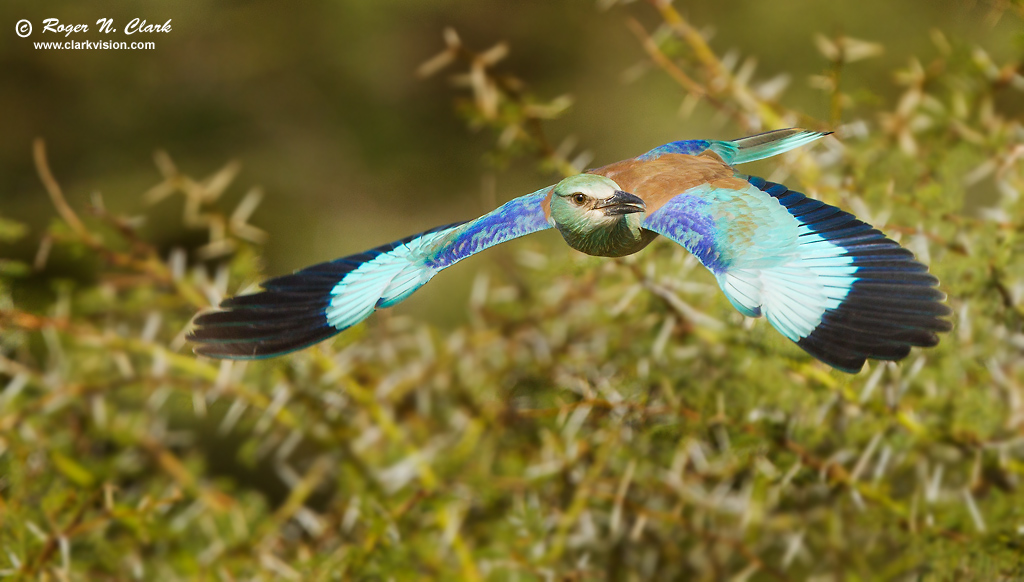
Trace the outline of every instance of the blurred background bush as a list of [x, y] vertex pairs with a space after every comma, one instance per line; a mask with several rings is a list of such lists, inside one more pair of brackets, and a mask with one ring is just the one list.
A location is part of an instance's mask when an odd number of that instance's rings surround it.
[[[1013, 579], [1020, 572], [1024, 397], [1024, 267], [1020, 257], [1024, 29], [1021, 2], [771, 2], [689, 3], [396, 1], [309, 4], [192, 2], [166, 5], [7, 2], [0, 9], [6, 23], [29, 18], [38, 28], [30, 39], [0, 33], [0, 110], [4, 111], [0, 159], [0, 571], [29, 579], [375, 579], [725, 579]], [[956, 328], [939, 347], [849, 378], [810, 360], [761, 321], [742, 320], [685, 252], [667, 243], [617, 262], [581, 257], [550, 233], [494, 250], [444, 274], [404, 304], [318, 348], [275, 361], [231, 365], [194, 359], [182, 337], [192, 313], [267, 276], [366, 248], [436, 225], [472, 217], [587, 165], [600, 166], [675, 139], [733, 137], [787, 125], [839, 131], [822, 146], [748, 169], [851, 209], [900, 239], [934, 267], [957, 313]], [[122, 25], [135, 16], [174, 26], [150, 51], [33, 50], [42, 18], [91, 23], [106, 16]]]

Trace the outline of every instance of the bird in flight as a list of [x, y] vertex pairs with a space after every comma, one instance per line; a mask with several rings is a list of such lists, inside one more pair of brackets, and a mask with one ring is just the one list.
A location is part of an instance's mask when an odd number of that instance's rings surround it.
[[353, 326], [377, 310], [402, 302], [440, 271], [490, 246], [554, 227], [573, 249], [595, 256], [618, 257], [636, 253], [660, 235], [682, 245], [710, 271], [733, 306], [747, 317], [765, 316], [775, 329], [814, 357], [843, 372], [858, 373], [867, 359], [898, 360], [907, 356], [912, 346], [931, 347], [938, 343], [937, 333], [951, 329], [937, 279], [906, 249], [851, 214], [764, 179], [736, 172], [735, 165], [775, 156], [829, 134], [791, 128], [729, 141], [691, 140], [668, 143], [639, 156], [585, 172], [516, 199], [475, 220], [439, 227], [360, 253], [316, 265], [263, 282], [261, 292], [224, 299], [218, 311], [199, 314], [189, 337], [197, 354], [214, 358], [255, 359], [272, 357], [308, 347]]

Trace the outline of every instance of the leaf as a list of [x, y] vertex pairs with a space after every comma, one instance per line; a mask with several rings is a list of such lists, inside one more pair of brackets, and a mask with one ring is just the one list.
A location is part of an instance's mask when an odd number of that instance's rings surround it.
[[19, 277], [24, 277], [30, 272], [30, 268], [27, 264], [20, 261], [5, 259], [0, 259], [0, 276]]
[[11, 220], [0, 217], [0, 242], [13, 242], [23, 237], [27, 233], [28, 229], [25, 225]]
[[51, 452], [51, 459], [56, 469], [73, 482], [78, 485], [84, 487], [91, 487], [95, 480], [93, 475], [84, 467], [81, 464], [57, 451]]

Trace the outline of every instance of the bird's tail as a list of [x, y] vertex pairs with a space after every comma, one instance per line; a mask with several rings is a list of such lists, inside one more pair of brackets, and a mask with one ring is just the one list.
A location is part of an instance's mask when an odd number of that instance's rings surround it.
[[220, 310], [199, 315], [194, 321], [194, 329], [187, 339], [199, 344], [194, 350], [199, 355], [228, 359], [261, 359], [295, 351], [322, 341], [363, 320], [378, 308], [389, 307], [403, 300], [433, 277], [437, 270], [426, 261], [424, 251], [458, 224], [452, 224], [408, 237], [359, 254], [312, 266], [292, 274], [268, 280], [262, 284], [263, 292], [226, 299], [220, 305]]
[[833, 132], [810, 131], [798, 128], [791, 128], [767, 132], [731, 141], [713, 141], [708, 148], [718, 154], [727, 164], [736, 165], [775, 156], [810, 143]]
[[897, 360], [907, 357], [912, 346], [930, 347], [938, 343], [937, 333], [949, 331], [952, 324], [945, 318], [952, 313], [942, 302], [946, 296], [936, 288], [938, 281], [912, 253], [851, 214], [757, 177], [748, 177], [750, 183], [775, 198], [799, 223], [797, 244], [791, 254], [771, 264], [726, 270], [718, 276], [720, 286], [734, 306], [748, 316], [764, 315], [775, 328], [813, 356], [840, 370], [853, 373], [860, 370], [866, 359]]

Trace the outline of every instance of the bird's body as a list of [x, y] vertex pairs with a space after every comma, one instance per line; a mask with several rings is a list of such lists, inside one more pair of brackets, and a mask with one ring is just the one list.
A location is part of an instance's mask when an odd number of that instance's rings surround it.
[[479, 219], [435, 229], [362, 253], [315, 266], [263, 283], [264, 292], [225, 300], [220, 311], [199, 316], [191, 339], [201, 343], [196, 352], [214, 357], [244, 359], [269, 357], [311, 345], [361, 321], [373, 311], [399, 303], [444, 268], [502, 241], [554, 227], [571, 247], [591, 255], [616, 257], [637, 253], [660, 234], [684, 246], [712, 272], [731, 303], [747, 317], [765, 315], [775, 328], [814, 356], [839, 369], [856, 373], [867, 358], [895, 360], [905, 357], [912, 346], [935, 346], [937, 334], [950, 328], [936, 279], [906, 250], [854, 216], [776, 184], [738, 173], [732, 165], [773, 156], [826, 135], [792, 128], [727, 142], [699, 140], [672, 142], [637, 157], [594, 169], [511, 201]]

